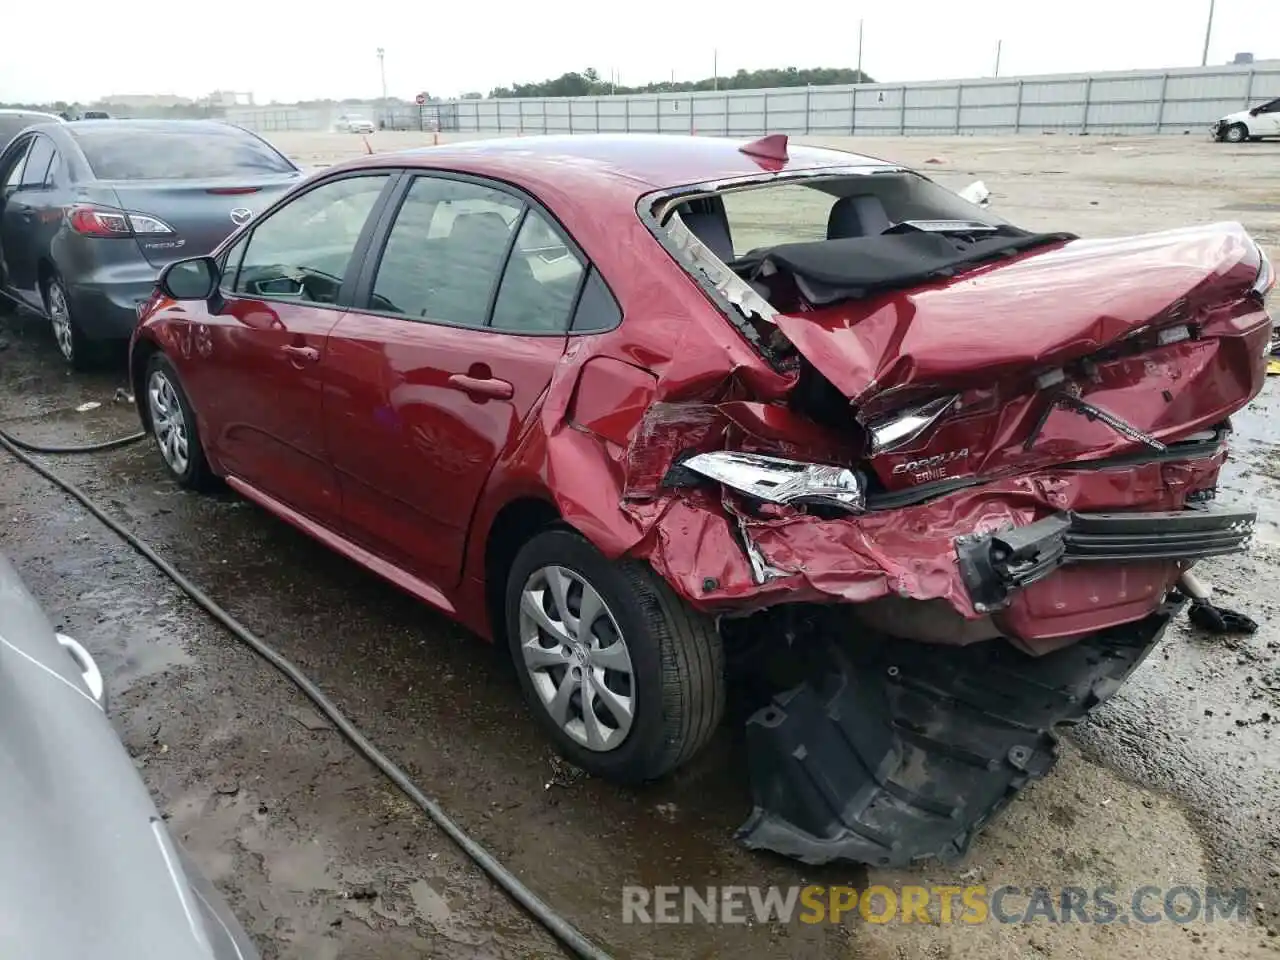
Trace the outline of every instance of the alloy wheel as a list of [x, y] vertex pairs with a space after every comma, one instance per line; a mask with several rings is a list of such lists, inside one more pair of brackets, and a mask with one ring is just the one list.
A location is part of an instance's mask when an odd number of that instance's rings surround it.
[[601, 595], [582, 574], [563, 566], [544, 566], [535, 571], [526, 581], [521, 594], [519, 620], [522, 661], [540, 701], [564, 733], [591, 751], [604, 752], [618, 748], [625, 740], [634, 721], [635, 697], [633, 669], [628, 647], [617, 622]]
[[69, 309], [66, 300], [65, 292], [61, 284], [55, 281], [48, 286], [48, 306], [52, 328], [59, 348], [66, 361], [70, 362], [75, 359], [74, 338]]
[[189, 432], [182, 406], [173, 383], [163, 370], [156, 370], [151, 373], [148, 383], [148, 404], [154, 434], [161, 453], [171, 470], [180, 477], [187, 471], [189, 464]]

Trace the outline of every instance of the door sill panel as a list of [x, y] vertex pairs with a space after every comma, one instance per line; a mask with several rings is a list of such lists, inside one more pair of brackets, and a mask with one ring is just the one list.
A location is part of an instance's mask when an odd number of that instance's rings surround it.
[[287, 505], [233, 475], [226, 476], [226, 483], [243, 496], [335, 551], [383, 578], [422, 601], [450, 615], [456, 615], [456, 609], [439, 588], [408, 573], [340, 535], [313, 521]]

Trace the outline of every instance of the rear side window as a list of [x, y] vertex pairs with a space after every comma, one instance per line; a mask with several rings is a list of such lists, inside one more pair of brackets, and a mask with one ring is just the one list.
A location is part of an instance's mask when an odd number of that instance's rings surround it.
[[28, 154], [20, 185], [27, 188], [40, 187], [44, 185], [49, 168], [55, 154], [53, 144], [45, 137], [37, 135]]
[[15, 188], [20, 184], [23, 173], [25, 158], [30, 148], [31, 138], [27, 138], [25, 142], [15, 145], [11, 150], [7, 151], [3, 159], [8, 166], [6, 170], [0, 170], [0, 175], [6, 188]]
[[423, 176], [414, 179], [389, 234], [374, 283], [371, 309], [423, 320], [434, 320], [461, 326], [484, 327], [493, 291], [499, 280], [512, 237], [524, 208], [523, 202], [506, 193], [473, 183]]
[[36, 117], [25, 114], [0, 114], [0, 150], [9, 143], [17, 134], [30, 125], [44, 121], [45, 117]]
[[503, 276], [491, 323], [494, 328], [517, 332], [542, 333], [567, 331], [584, 270], [582, 263], [540, 214], [531, 209], [524, 219]]
[[262, 140], [236, 127], [215, 125], [193, 127], [182, 124], [144, 126], [118, 122], [99, 125], [70, 125], [70, 131], [79, 144], [94, 175], [102, 180], [167, 180], [212, 179], [290, 173], [296, 170], [286, 159]]

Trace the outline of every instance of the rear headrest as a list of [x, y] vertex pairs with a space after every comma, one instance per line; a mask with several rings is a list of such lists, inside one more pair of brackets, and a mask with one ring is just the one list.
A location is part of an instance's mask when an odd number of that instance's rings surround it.
[[729, 223], [722, 198], [717, 196], [699, 198], [683, 203], [676, 209], [682, 220], [689, 230], [721, 260], [728, 262], [734, 260], [734, 252]]
[[873, 195], [859, 195], [841, 198], [833, 205], [829, 214], [827, 230], [827, 239], [833, 239], [878, 235], [892, 225], [879, 198]]
[[498, 254], [504, 252], [510, 229], [503, 217], [495, 211], [460, 214], [454, 219], [449, 235], [449, 241], [456, 243], [464, 243], [472, 247], [482, 249], [491, 245]]

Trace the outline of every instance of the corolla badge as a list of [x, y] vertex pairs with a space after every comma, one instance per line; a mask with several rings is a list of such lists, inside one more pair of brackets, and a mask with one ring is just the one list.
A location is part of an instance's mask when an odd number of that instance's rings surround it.
[[238, 226], [245, 224], [253, 217], [253, 212], [250, 208], [238, 207], [230, 210], [230, 217], [234, 224]]

